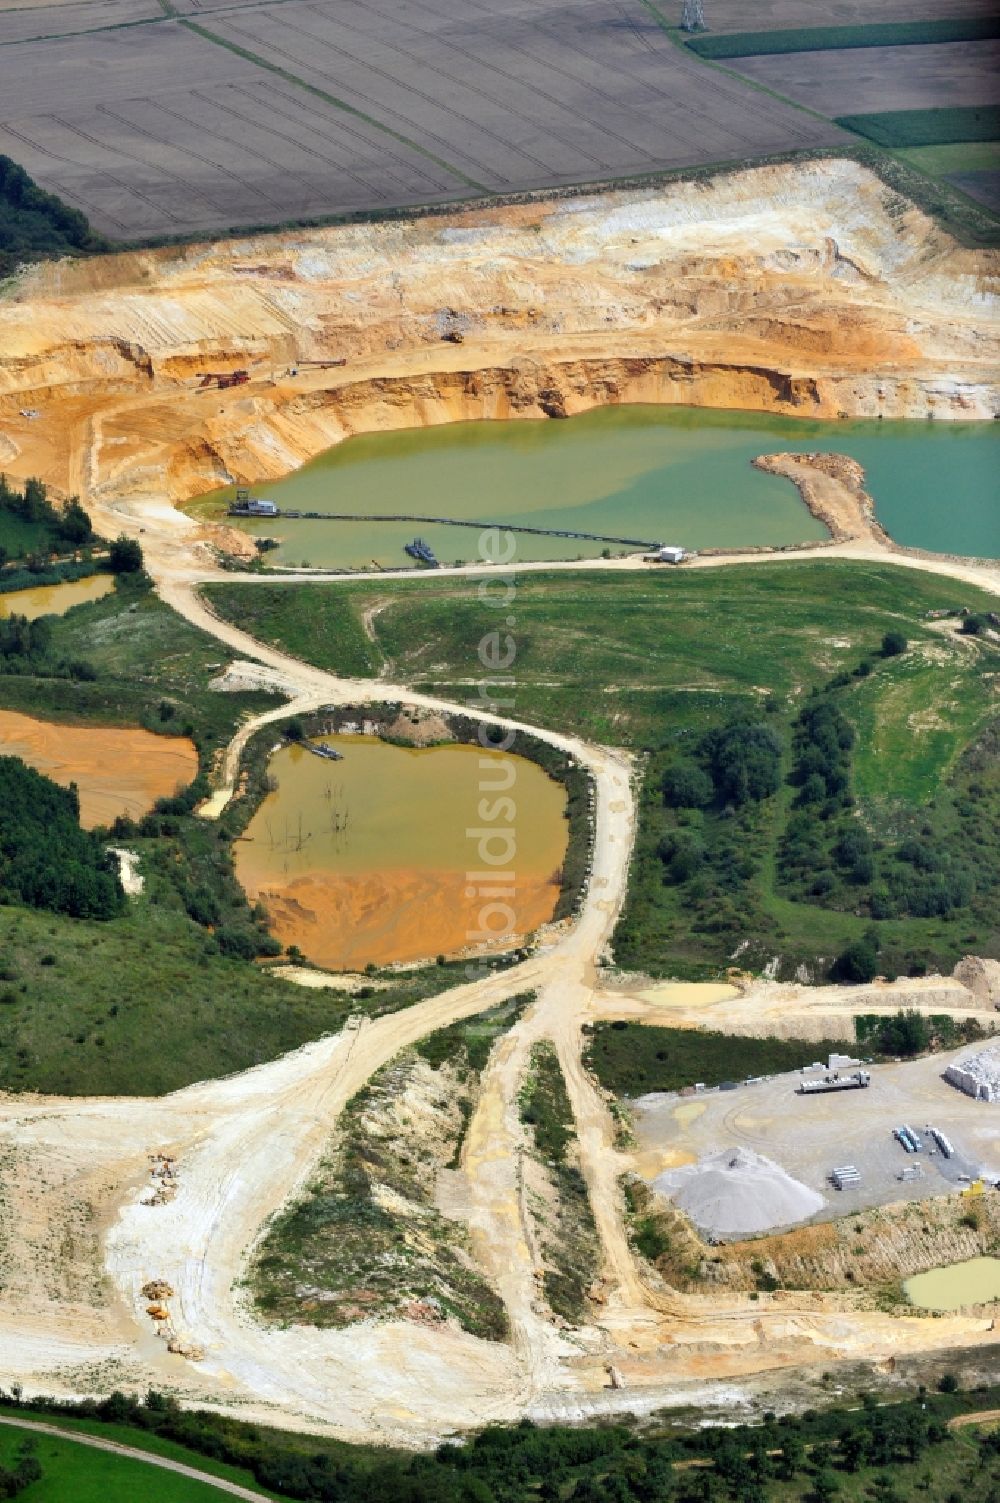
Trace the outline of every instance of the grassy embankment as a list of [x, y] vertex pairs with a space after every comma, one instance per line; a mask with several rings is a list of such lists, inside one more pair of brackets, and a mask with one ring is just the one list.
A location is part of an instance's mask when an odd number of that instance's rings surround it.
[[533, 997], [524, 993], [482, 1014], [433, 1033], [380, 1069], [341, 1114], [335, 1147], [319, 1166], [303, 1197], [275, 1218], [255, 1258], [249, 1279], [259, 1311], [280, 1322], [340, 1327], [362, 1319], [412, 1317], [431, 1322], [451, 1318], [475, 1335], [500, 1340], [508, 1333], [503, 1302], [476, 1267], [469, 1250], [467, 1228], [439, 1213], [433, 1200], [439, 1171], [458, 1167], [465, 1135], [478, 1096], [480, 1079], [495, 1041], [507, 1032]]
[[528, 1131], [536, 1167], [545, 1189], [529, 1184], [527, 1202], [536, 1225], [543, 1261], [543, 1292], [552, 1312], [574, 1326], [587, 1321], [590, 1310], [588, 1292], [600, 1269], [600, 1248], [586, 1185], [579, 1166], [579, 1152], [572, 1109], [554, 1045], [543, 1041], [532, 1048], [529, 1070], [519, 1097], [520, 1117]]
[[[41, 1477], [16, 1495], [21, 1503], [134, 1503], [141, 1499], [143, 1503], [223, 1503], [228, 1494], [213, 1486], [130, 1457], [107, 1454], [77, 1442], [2, 1426], [0, 1430], [0, 1467], [12, 1471], [26, 1448], [41, 1468]], [[242, 1469], [216, 1465], [179, 1446], [156, 1442], [138, 1447], [258, 1491], [251, 1474]], [[93, 1426], [105, 1438], [136, 1446], [135, 1433], [121, 1426], [121, 1434], [108, 1435], [108, 1427]]]
[[[669, 761], [693, 748], [702, 734], [741, 713], [760, 715], [784, 743], [783, 775], [792, 770], [792, 725], [807, 695], [846, 672], [836, 703], [857, 732], [849, 776], [857, 811], [885, 863], [902, 834], [913, 828], [961, 862], [981, 865], [973, 899], [947, 917], [898, 916], [878, 920], [880, 959], [889, 968], [949, 967], [971, 947], [984, 954], [1000, 953], [992, 858], [1000, 814], [1000, 786], [986, 733], [993, 711], [992, 683], [1000, 655], [989, 638], [959, 636], [958, 621], [928, 621], [929, 610], [994, 610], [996, 599], [972, 587], [901, 568], [828, 561], [626, 575], [564, 574], [522, 576], [517, 592], [512, 712], [517, 717], [644, 753], [641, 820], [627, 906], [615, 941], [618, 959], [656, 974], [716, 975], [744, 939], [753, 941], [744, 964], [780, 955], [783, 975], [806, 963], [817, 974], [873, 924], [870, 913], [856, 910], [839, 875], [831, 893], [791, 895], [777, 858], [797, 792], [784, 782], [776, 795], [729, 817], [723, 808], [703, 815], [713, 872], [711, 890], [666, 880], [661, 843], [678, 822], [659, 791]], [[346, 670], [377, 646], [388, 677], [446, 697], [469, 697], [478, 641], [493, 622], [474, 581], [440, 579], [432, 589], [421, 583], [212, 588], [219, 611], [241, 621], [245, 601], [264, 640], [288, 642], [319, 666]], [[899, 630], [911, 644], [901, 657], [881, 657], [882, 636]], [[362, 615], [374, 604], [373, 642], [363, 640]], [[872, 665], [866, 676], [852, 676], [862, 662]]]
[[687, 48], [702, 58], [721, 59], [810, 51], [852, 49], [986, 40], [1000, 36], [1000, 21], [988, 18], [953, 18], [857, 25], [782, 28], [715, 35], [696, 35], [686, 39]]
[[[242, 936], [249, 936], [251, 950], [264, 942], [263, 916], [250, 910], [233, 874], [229, 842], [247, 811], [239, 807], [215, 826], [189, 813], [186, 800], [116, 837], [139, 853], [144, 889], [120, 919], [95, 923], [17, 907], [0, 906], [0, 1088], [74, 1094], [157, 1094], [262, 1062], [340, 1027], [351, 1010], [391, 1011], [465, 979], [463, 967], [437, 966], [408, 974], [390, 989], [351, 995], [305, 989], [269, 976], [241, 953]], [[133, 726], [194, 737], [203, 770], [210, 767], [242, 718], [280, 702], [262, 693], [222, 694], [207, 687], [226, 659], [217, 642], [186, 623], [151, 594], [126, 589], [52, 619], [52, 656], [86, 660], [97, 672], [94, 682], [0, 674], [0, 706], [71, 723]]]

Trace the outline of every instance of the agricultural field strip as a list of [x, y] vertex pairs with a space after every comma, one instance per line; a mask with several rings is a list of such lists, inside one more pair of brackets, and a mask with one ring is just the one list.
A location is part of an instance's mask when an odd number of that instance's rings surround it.
[[990, 17], [846, 26], [809, 27], [701, 36], [688, 39], [686, 46], [698, 56], [715, 60], [822, 50], [835, 50], [907, 45], [911, 46], [958, 41], [973, 41], [1000, 36], [1000, 22]]
[[[750, 27], [778, 31], [789, 29], [853, 25], [864, 26], [872, 23], [872, 9], [861, 0], [757, 0], [749, 18], [745, 0], [712, 0], [710, 19], [712, 35], [745, 33]], [[991, 0], [880, 0], [877, 15], [880, 23], [952, 20], [973, 18], [992, 19], [996, 10]], [[181, 0], [185, 7], [195, 0]], [[232, 0], [216, 0], [224, 5]]]
[[739, 74], [833, 118], [872, 111], [995, 105], [1000, 101], [1000, 42], [930, 44], [912, 47], [889, 46], [866, 51], [854, 49], [742, 58], [735, 64]]
[[[547, 1025], [558, 1036], [563, 1066], [579, 1059], [579, 1011], [589, 991], [577, 981], [579, 964], [588, 965], [610, 927], [622, 891], [629, 844], [626, 832], [632, 826], [626, 778], [609, 770], [605, 757], [597, 764], [598, 818], [597, 864], [580, 923], [552, 952], [499, 979], [499, 988], [529, 983], [544, 986], [545, 992], [534, 1026]], [[193, 622], [204, 627], [237, 651], [279, 667], [302, 687], [301, 704], [389, 697], [440, 708], [453, 708], [444, 702], [381, 683], [343, 681], [307, 668], [283, 654], [261, 647], [244, 633], [214, 620], [185, 582], [161, 576], [160, 585], [165, 598]], [[613, 1185], [616, 1160], [602, 1148], [607, 1127], [605, 1109], [586, 1086], [575, 1079], [570, 1086], [578, 1122], [583, 1112], [590, 1115], [581, 1136], [589, 1184], [607, 1192]], [[231, 1278], [239, 1272], [247, 1236], [254, 1232], [261, 1206], [236, 1205], [231, 1208], [236, 1214], [229, 1246], [215, 1245], [211, 1261], [226, 1296]], [[185, 1312], [204, 1318], [210, 1331], [217, 1331], [223, 1351], [240, 1351], [251, 1338], [243, 1326], [215, 1307], [202, 1309], [205, 1291], [200, 1282], [185, 1290]], [[405, 1037], [419, 1036], [421, 1016], [410, 1012], [375, 1026], [379, 1036], [388, 1035], [379, 1051], [395, 1049]], [[461, 999], [453, 993], [436, 1000], [436, 1027], [450, 1015], [445, 1009], [460, 1005], [463, 1012], [483, 1006], [484, 993], [496, 997], [498, 977]], [[202, 1088], [235, 1106], [240, 1092], [234, 1081], [227, 1086]], [[293, 1392], [304, 1374], [298, 1358], [286, 1377]], [[228, 1139], [217, 1145], [225, 1160], [215, 1171], [227, 1173], [232, 1149]], [[557, 738], [594, 764], [595, 752], [563, 738]], [[602, 1225], [607, 1252], [610, 1232], [618, 1232], [611, 1242], [622, 1240], [621, 1228]], [[283, 1199], [295, 1177], [282, 1176], [276, 1192]], [[265, 1336], [254, 1360], [268, 1362], [268, 1343]], [[274, 1123], [271, 1116], [261, 1127], [270, 1147]], [[357, 1385], [360, 1376], [350, 1365], [343, 1381]], [[246, 1194], [246, 1186], [230, 1184], [230, 1194]], [[160, 1246], [145, 1255], [145, 1260], [162, 1257]], [[323, 1101], [329, 1105], [328, 1089], [318, 1080]], [[361, 1084], [370, 1072], [370, 1060], [355, 1084]], [[312, 1156], [308, 1151], [299, 1171], [307, 1169]], [[612, 1265], [620, 1269], [621, 1252], [617, 1249]], [[325, 1130], [329, 1127], [328, 1111], [321, 1112]], [[178, 1279], [188, 1277], [183, 1267], [175, 1272]], [[223, 1231], [216, 1220], [214, 1236], [221, 1237]], [[298, 1106], [301, 1084], [299, 1080], [294, 1089]], [[347, 1083], [337, 1079], [338, 1088], [347, 1090]], [[543, 1353], [540, 1371], [548, 1369]], [[572, 998], [578, 1005], [565, 1005]]]
[[[1000, 151], [1000, 106], [978, 108], [957, 106], [950, 109], [910, 109], [851, 114], [840, 117], [840, 123], [880, 144], [898, 150], [945, 149], [957, 146], [991, 144]], [[926, 163], [916, 158], [914, 165], [932, 175], [941, 175]], [[954, 163], [950, 171], [959, 170]]]
[[444, 7], [420, 6], [402, 20], [386, 11], [345, 4], [334, 18], [320, 5], [274, 0], [269, 4], [214, 9], [205, 23], [146, 16], [74, 36], [3, 38], [12, 13], [0, 13], [0, 147], [112, 234], [130, 237], [443, 199], [468, 191], [516, 189], [841, 142], [840, 129], [685, 58], [636, 0], [628, 0], [624, 26], [602, 0], [577, 13], [498, 15], [483, 5], [457, 19]]

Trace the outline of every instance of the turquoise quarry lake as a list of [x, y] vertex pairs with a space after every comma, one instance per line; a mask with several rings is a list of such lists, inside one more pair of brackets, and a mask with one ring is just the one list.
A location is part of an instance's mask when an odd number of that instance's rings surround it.
[[[825, 450], [847, 453], [864, 465], [879, 519], [897, 542], [924, 549], [985, 557], [1000, 556], [1000, 427], [984, 423], [844, 421], [823, 423], [751, 413], [657, 406], [603, 408], [565, 421], [465, 423], [354, 437], [284, 478], [254, 489], [283, 508], [346, 513], [428, 515], [566, 529], [695, 548], [820, 541], [827, 531], [807, 510], [790, 481], [751, 469], [750, 459], [765, 452]], [[269, 562], [339, 567], [407, 564], [402, 547], [418, 533], [445, 563], [477, 557], [477, 531], [428, 523], [281, 520], [239, 523], [245, 530], [282, 539]], [[516, 557], [522, 561], [594, 556], [603, 543], [519, 534]], [[199, 515], [217, 513], [236, 493], [229, 487], [198, 499], [191, 507]]]

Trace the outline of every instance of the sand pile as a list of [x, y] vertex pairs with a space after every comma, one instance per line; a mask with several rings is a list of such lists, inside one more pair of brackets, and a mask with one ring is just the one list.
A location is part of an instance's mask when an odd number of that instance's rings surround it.
[[670, 1198], [702, 1230], [724, 1235], [746, 1235], [795, 1224], [811, 1216], [825, 1205], [824, 1197], [787, 1174], [778, 1164], [746, 1148], [719, 1152], [690, 1165], [665, 1171], [653, 1181], [653, 1189]]

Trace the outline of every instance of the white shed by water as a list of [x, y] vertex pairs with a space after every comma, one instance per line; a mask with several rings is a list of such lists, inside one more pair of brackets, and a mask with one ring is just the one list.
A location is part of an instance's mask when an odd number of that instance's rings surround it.
[[674, 545], [663, 545], [658, 550], [657, 555], [658, 561], [665, 563], [676, 564], [681, 563], [686, 556], [686, 550], [682, 547]]

